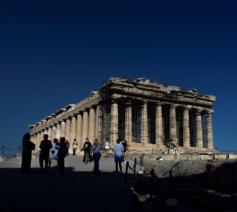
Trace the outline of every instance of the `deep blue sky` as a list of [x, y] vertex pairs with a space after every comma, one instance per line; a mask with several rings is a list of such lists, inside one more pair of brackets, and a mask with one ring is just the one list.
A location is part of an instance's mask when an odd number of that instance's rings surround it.
[[236, 132], [237, 108], [237, 72], [237, 6], [234, 0], [212, 1], [204, 0], [194, 1], [190, 0], [164, 1], [68, 1], [13, 1], [0, 1], [0, 96], [1, 100], [0, 117], [0, 143], [12, 147], [17, 146], [21, 141], [22, 134], [27, 130], [28, 124], [35, 122], [65, 105], [69, 103], [75, 103], [87, 96], [91, 90], [98, 89], [110, 76], [120, 76], [132, 79], [141, 76], [163, 83], [178, 85], [185, 89], [196, 88], [203, 94], [212, 94], [217, 96], [214, 117], [214, 132], [215, 146], [222, 149], [237, 150]]

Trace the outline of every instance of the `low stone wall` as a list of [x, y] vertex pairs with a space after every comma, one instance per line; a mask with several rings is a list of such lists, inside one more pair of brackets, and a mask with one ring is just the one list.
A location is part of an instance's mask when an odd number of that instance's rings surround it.
[[221, 160], [217, 161], [197, 160], [182, 160], [178, 161], [166, 160], [160, 161], [148, 160], [144, 160], [144, 169], [146, 173], [148, 173], [153, 169], [158, 177], [165, 178], [169, 177], [170, 175], [170, 170], [172, 170], [172, 176], [175, 177], [188, 176], [200, 174], [210, 171], [210, 167], [212, 171], [215, 170], [222, 165], [228, 163], [237, 162], [236, 160]]
[[178, 154], [166, 154], [162, 155], [152, 154], [148, 154], [134, 153], [127, 155], [127, 158], [132, 159], [137, 158], [138, 167], [140, 166], [141, 158], [143, 158], [143, 164], [145, 172], [148, 173], [153, 169], [158, 177], [168, 177], [170, 173], [169, 172], [172, 168], [172, 174], [174, 177], [183, 176], [187, 176], [201, 174], [205, 172], [210, 171], [210, 167], [215, 169], [224, 164], [224, 163], [228, 163], [237, 162], [237, 155], [235, 154]]

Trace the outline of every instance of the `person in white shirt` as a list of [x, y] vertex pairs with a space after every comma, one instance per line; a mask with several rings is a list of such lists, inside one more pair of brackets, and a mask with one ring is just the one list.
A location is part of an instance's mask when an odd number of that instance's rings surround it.
[[58, 139], [55, 138], [52, 143], [52, 148], [50, 149], [49, 164], [49, 169], [51, 166], [52, 160], [53, 160], [57, 161], [58, 159], [57, 153], [58, 155], [59, 144]]
[[110, 145], [109, 138], [106, 138], [106, 140], [104, 146], [104, 152], [103, 150], [104, 154], [104, 157], [108, 158], [109, 155], [108, 154], [110, 149]]
[[76, 152], [78, 147], [78, 143], [76, 139], [74, 139], [73, 144], [73, 155], [76, 155]]

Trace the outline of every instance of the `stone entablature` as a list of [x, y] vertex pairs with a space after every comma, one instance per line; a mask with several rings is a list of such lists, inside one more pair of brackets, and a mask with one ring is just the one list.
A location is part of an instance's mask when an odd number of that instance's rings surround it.
[[182, 91], [178, 86], [167, 86], [142, 78], [131, 81], [127, 79], [119, 78], [112, 78], [97, 91], [92, 92], [90, 96], [77, 104], [70, 104], [43, 119], [39, 122], [30, 126], [33, 139], [38, 146], [43, 134], [48, 133], [51, 139], [65, 136], [71, 143], [75, 137], [79, 142], [81, 146], [87, 136], [93, 141], [97, 138], [100, 142], [104, 142], [105, 138], [109, 137], [112, 143], [119, 139], [128, 140], [130, 150], [152, 150], [162, 148], [165, 144], [171, 140], [176, 141], [178, 145], [187, 148], [192, 147], [213, 149], [212, 114], [213, 105], [216, 99], [213, 95], [201, 95], [194, 89], [187, 91]]

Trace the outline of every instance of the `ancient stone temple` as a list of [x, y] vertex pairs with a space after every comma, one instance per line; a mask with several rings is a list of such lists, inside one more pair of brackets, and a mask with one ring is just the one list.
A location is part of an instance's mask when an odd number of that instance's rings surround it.
[[102, 144], [108, 136], [113, 144], [118, 139], [127, 140], [130, 151], [152, 151], [161, 149], [171, 141], [176, 143], [180, 147], [187, 149], [206, 149], [213, 150], [212, 108], [216, 99], [213, 95], [200, 95], [195, 89], [184, 91], [176, 86], [167, 86], [142, 78], [131, 80], [120, 78], [111, 78], [97, 91], [93, 91], [89, 97], [76, 104], [70, 104], [34, 124], [30, 125], [32, 138], [38, 148], [44, 134], [48, 134], [50, 139], [64, 137], [71, 143], [76, 138], [81, 148], [87, 136], [92, 142], [97, 138]]

